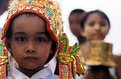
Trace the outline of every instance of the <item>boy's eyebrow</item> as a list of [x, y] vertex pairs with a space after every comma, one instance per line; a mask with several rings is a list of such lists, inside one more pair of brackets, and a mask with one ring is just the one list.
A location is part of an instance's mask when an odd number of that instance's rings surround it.
[[13, 35], [18, 35], [18, 34], [22, 35], [26, 34], [23, 32], [18, 32]]
[[[24, 32], [18, 32], [13, 35], [23, 35], [27, 33]], [[47, 32], [36, 32], [38, 33], [34, 33], [38, 35], [43, 34], [47, 34]]]
[[37, 35], [43, 35], [47, 36], [48, 39], [52, 39], [51, 38], [48, 34], [48, 32], [44, 31], [46, 32], [37, 32]]

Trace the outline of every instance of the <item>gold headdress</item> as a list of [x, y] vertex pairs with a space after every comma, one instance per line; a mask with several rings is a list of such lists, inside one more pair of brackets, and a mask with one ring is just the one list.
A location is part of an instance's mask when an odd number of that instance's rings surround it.
[[56, 1], [50, 0], [13, 0], [13, 2], [12, 0], [9, 8], [9, 11], [7, 19], [2, 33], [2, 38], [3, 40], [6, 36], [6, 33], [8, 29], [12, 19], [14, 19], [16, 16], [21, 14], [30, 12], [35, 14], [39, 16], [45, 20], [46, 22], [46, 28], [49, 33], [51, 37], [55, 42], [56, 43], [55, 46], [56, 51], [55, 49], [52, 57], [52, 54], [49, 59], [52, 59], [54, 55], [57, 51], [58, 46], [59, 44], [59, 40], [62, 36], [63, 30], [62, 20], [60, 10], [58, 5]]

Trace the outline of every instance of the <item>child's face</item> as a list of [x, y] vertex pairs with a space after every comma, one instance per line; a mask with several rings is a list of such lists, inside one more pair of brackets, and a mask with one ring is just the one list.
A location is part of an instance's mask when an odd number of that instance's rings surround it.
[[97, 13], [92, 13], [94, 14], [90, 14], [87, 19], [84, 25], [83, 35], [89, 40], [103, 40], [107, 34], [109, 30], [109, 26], [108, 22], [101, 14]]
[[15, 20], [14, 18], [12, 29], [12, 36], [10, 40], [9, 39], [10, 46], [9, 51], [12, 52], [13, 56], [19, 65], [20, 69], [22, 68], [27, 69], [42, 69], [47, 60], [51, 50], [51, 47], [52, 41], [47, 34], [47, 32], [45, 28], [46, 24], [45, 26], [45, 21], [39, 17], [37, 16], [29, 16], [29, 17], [25, 15], [20, 15], [22, 16], [18, 16]]
[[83, 14], [79, 13], [73, 13], [75, 14], [71, 14], [69, 19], [70, 21], [70, 28], [73, 34], [78, 37], [79, 36], [81, 35], [82, 31], [80, 24], [81, 19]]

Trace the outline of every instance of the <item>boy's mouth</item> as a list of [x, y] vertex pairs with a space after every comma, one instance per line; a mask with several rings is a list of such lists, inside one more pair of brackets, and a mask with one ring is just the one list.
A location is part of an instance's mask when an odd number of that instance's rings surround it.
[[27, 60], [37, 60], [38, 58], [34, 56], [28, 56], [23, 59]]

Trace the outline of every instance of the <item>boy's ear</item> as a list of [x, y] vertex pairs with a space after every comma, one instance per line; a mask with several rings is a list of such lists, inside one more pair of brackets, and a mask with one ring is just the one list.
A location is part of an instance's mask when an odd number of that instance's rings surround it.
[[5, 45], [8, 51], [11, 51], [10, 40], [6, 39], [5, 40]]

